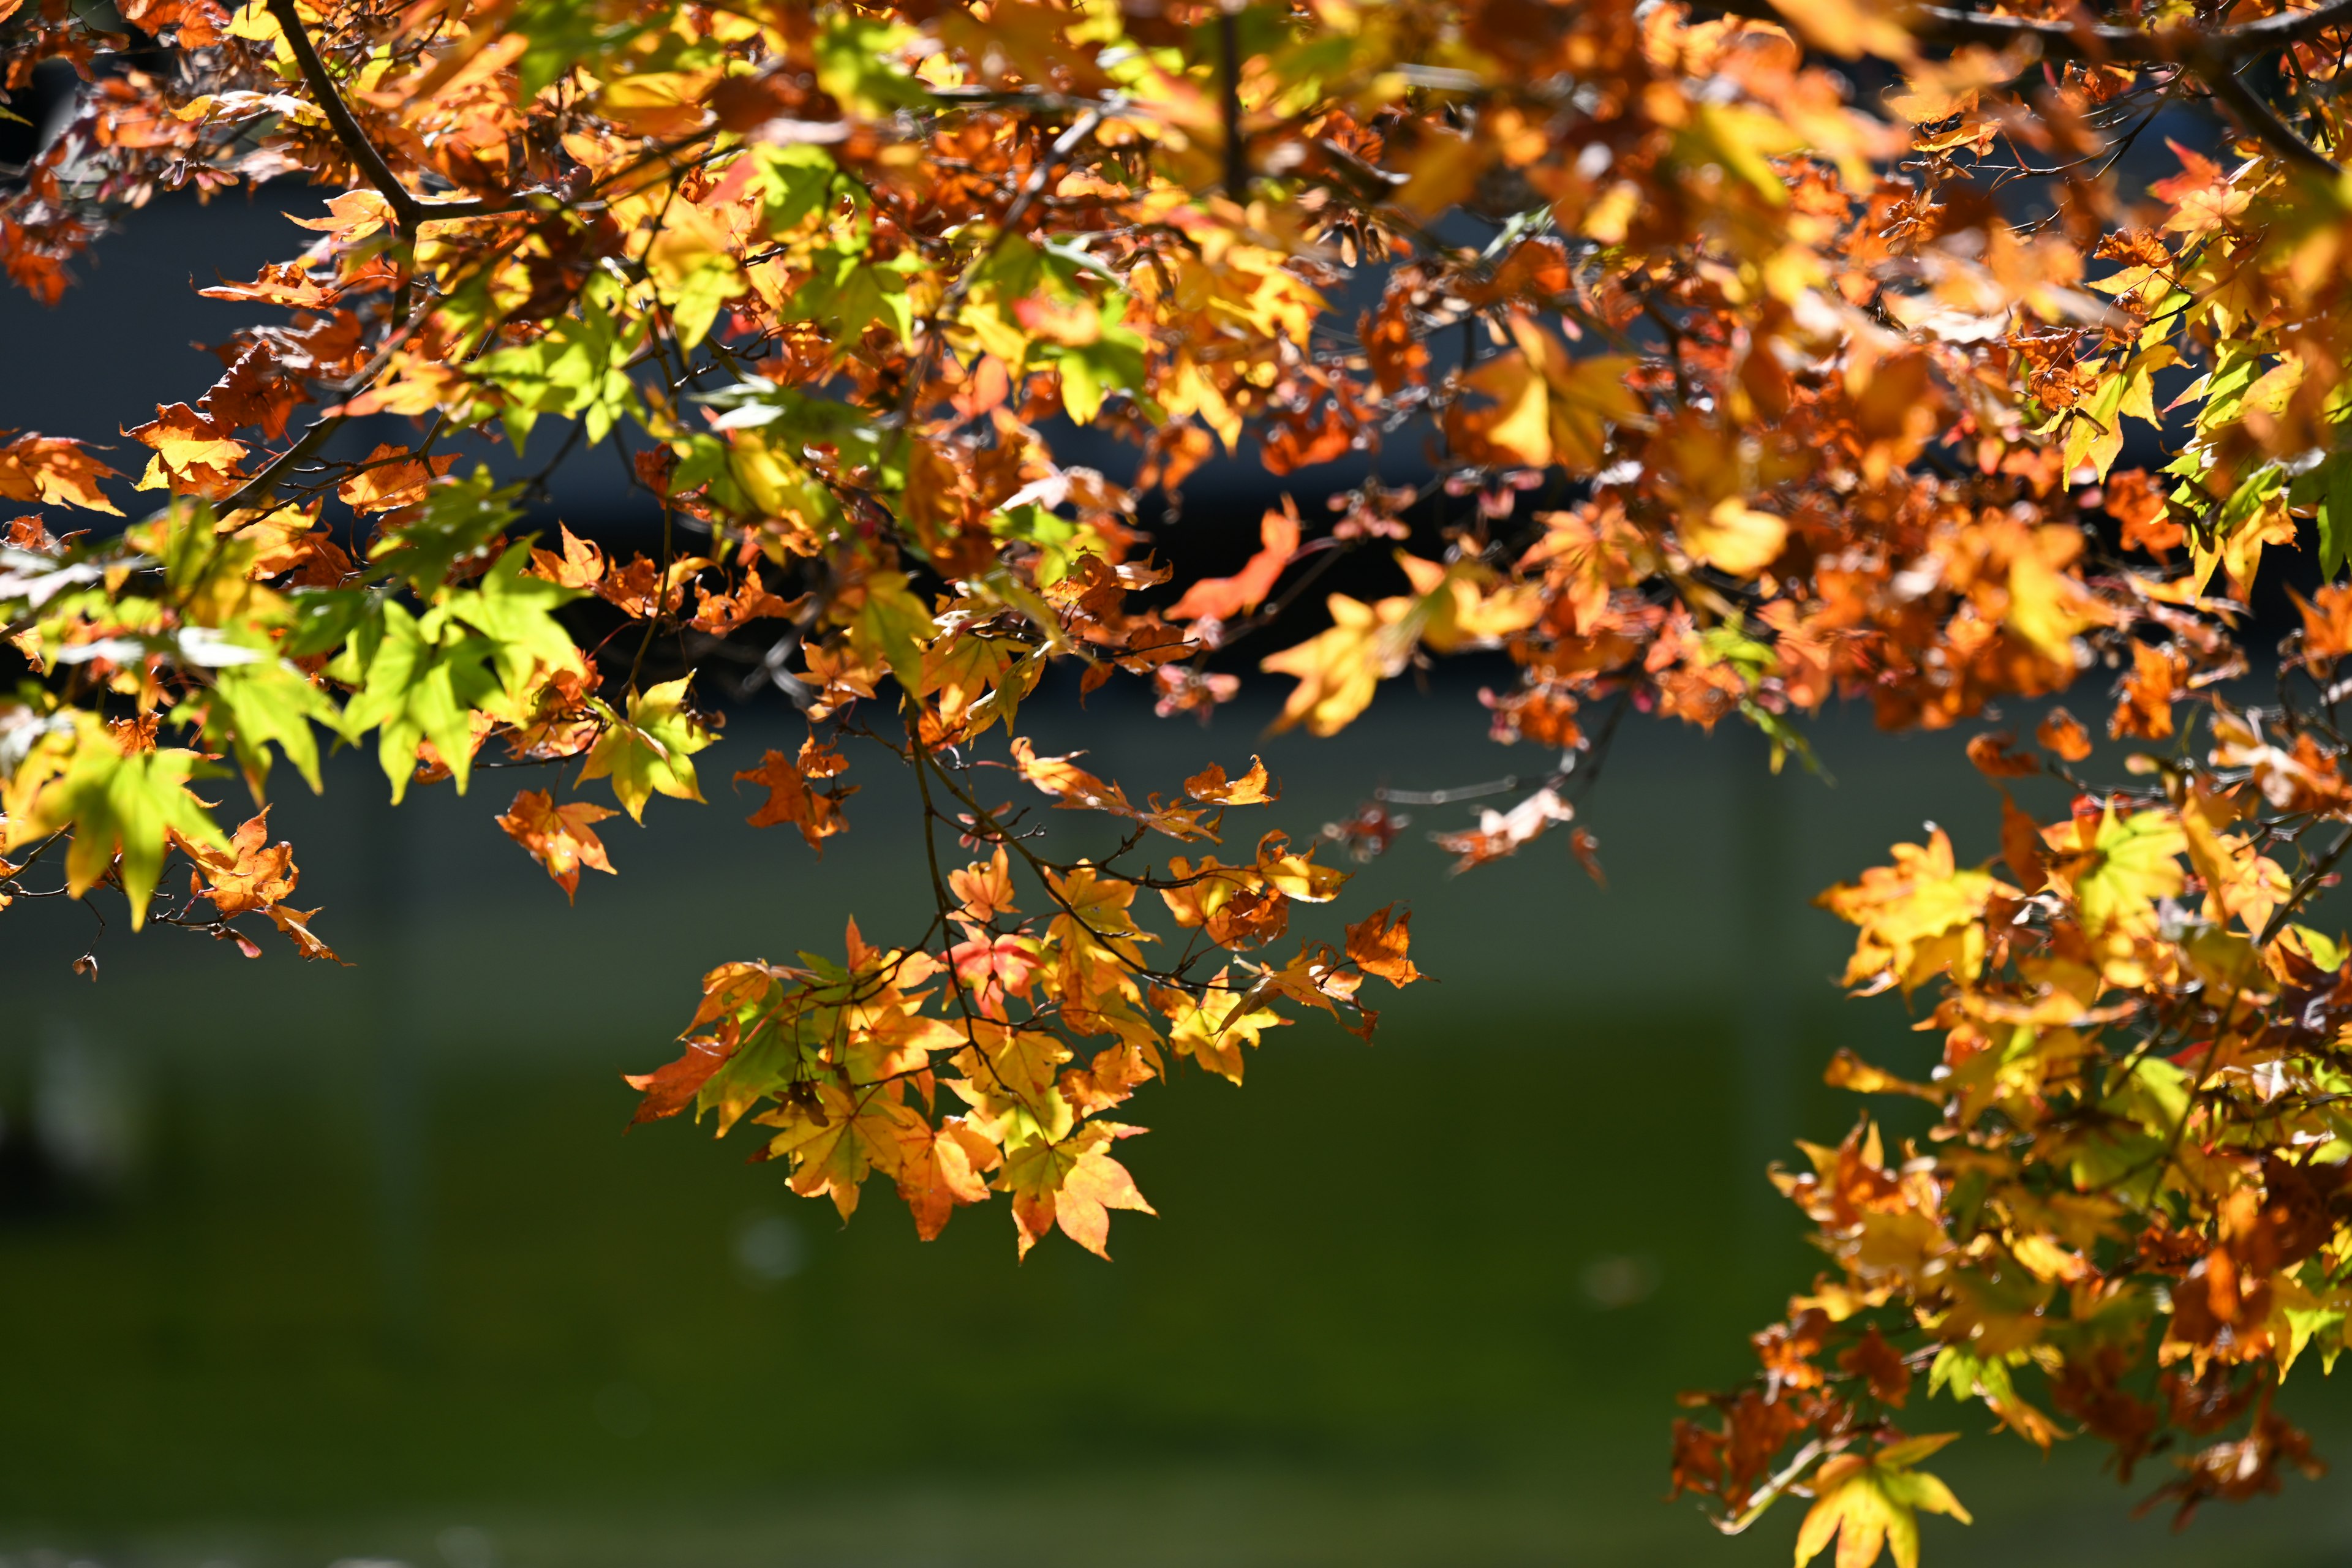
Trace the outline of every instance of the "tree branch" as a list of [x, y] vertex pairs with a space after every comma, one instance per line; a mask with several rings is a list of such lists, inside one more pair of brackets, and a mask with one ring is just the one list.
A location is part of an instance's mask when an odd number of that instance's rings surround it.
[[2281, 117], [2271, 104], [2232, 72], [2225, 68], [2200, 74], [2213, 95], [2245, 131], [2279, 154], [2289, 164], [2323, 176], [2332, 177], [2340, 171], [2336, 163], [2312, 144]]
[[[2046, 56], [2064, 58], [2187, 64], [2217, 59], [2241, 61], [2260, 52], [2307, 38], [2335, 26], [2352, 26], [2352, 0], [2328, 0], [2327, 4], [2210, 31], [2193, 26], [2150, 30], [2116, 26], [2084, 26], [2008, 16], [1994, 16], [1939, 6], [1924, 6], [1911, 14], [1907, 26], [1923, 41], [1947, 45], [1975, 43], [2003, 47], [2027, 39], [2038, 41]], [[1756, 11], [1745, 3], [1723, 7], [1753, 16]]]
[[339, 91], [299, 17], [293, 0], [267, 0], [268, 9], [285, 35], [296, 63], [340, 143], [394, 210], [396, 228], [412, 233], [427, 216], [424, 204], [400, 182], [380, 151], [370, 142]]
[[[1978, 13], [1934, 5], [1916, 7], [1905, 16], [1905, 26], [1920, 41], [1945, 46], [1977, 44], [2002, 47], [2029, 40], [2038, 44], [2046, 57], [2081, 60], [2186, 64], [2219, 58], [2237, 61], [2340, 26], [2352, 29], [2352, 0], [2329, 0], [2326, 4], [2210, 31], [2191, 25], [2154, 30], [2109, 25], [2084, 26]], [[1769, 0], [1716, 0], [1717, 10], [1754, 19], [1785, 24], [1786, 13]]]
[[[1934, 5], [1916, 7], [1904, 17], [1905, 26], [1921, 42], [1946, 47], [1980, 45], [2001, 48], [2032, 42], [2045, 58], [2095, 63], [2111, 62], [2179, 66], [2205, 86], [2245, 132], [2268, 146], [2285, 162], [2306, 172], [2334, 176], [2341, 167], [2300, 134], [2270, 104], [2233, 74], [2249, 59], [2339, 26], [2352, 32], [2352, 0], [2327, 0], [2326, 4], [2231, 26], [2210, 29], [2189, 24], [2151, 30], [2110, 25], [2083, 26], [1977, 13]], [[1772, 0], [1716, 0], [1717, 8], [1729, 15], [1785, 25], [1785, 9]]]

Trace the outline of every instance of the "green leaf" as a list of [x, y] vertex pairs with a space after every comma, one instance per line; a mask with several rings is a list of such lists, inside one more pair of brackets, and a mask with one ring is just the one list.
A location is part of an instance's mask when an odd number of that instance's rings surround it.
[[289, 658], [305, 658], [337, 649], [356, 634], [380, 635], [382, 595], [365, 589], [298, 589], [289, 595], [289, 628], [279, 645], [279, 652]]
[[529, 41], [517, 64], [523, 102], [527, 102], [583, 62], [595, 61], [611, 55], [645, 29], [643, 24], [633, 22], [609, 26], [604, 21], [600, 7], [579, 4], [577, 0], [534, 0], [519, 10], [509, 26]]
[[119, 879], [130, 905], [133, 930], [142, 927], [167, 852], [169, 832], [209, 847], [226, 848], [226, 840], [211, 818], [206, 805], [187, 791], [188, 781], [213, 772], [198, 753], [181, 749], [161, 749], [125, 756], [95, 715], [75, 712], [72, 751], [60, 773], [36, 795], [29, 830], [34, 837], [69, 827], [73, 837], [65, 859], [68, 891], [78, 899], [102, 879], [120, 856]]
[[2352, 452], [2336, 451], [2310, 476], [2315, 481], [2319, 550], [2324, 577], [2331, 581], [2343, 570], [2348, 557], [2352, 557]]
[[635, 820], [642, 822], [643, 809], [654, 793], [701, 803], [702, 799], [690, 756], [710, 745], [715, 738], [685, 706], [690, 675], [629, 697], [625, 720], [600, 701], [595, 704], [606, 725], [590, 752], [578, 782], [609, 777], [615, 797]]
[[379, 730], [378, 756], [391, 784], [393, 802], [399, 803], [414, 773], [421, 742], [430, 740], [451, 772], [460, 795], [468, 784], [471, 757], [470, 710], [496, 703], [503, 693], [489, 661], [495, 647], [488, 639], [458, 628], [441, 609], [431, 610], [421, 621], [394, 602], [384, 605], [381, 637], [362, 667], [359, 642], [348, 647], [328, 673], [361, 689], [343, 710], [341, 731], [354, 742], [371, 728]]
[[842, 176], [833, 158], [824, 148], [807, 143], [790, 143], [782, 145], [761, 144], [751, 149], [763, 197], [762, 223], [770, 235], [781, 235], [797, 229], [811, 216], [825, 209], [838, 191], [845, 191], [862, 203], [863, 191], [856, 182]]
[[371, 550], [371, 560], [404, 577], [422, 594], [442, 585], [459, 563], [480, 556], [522, 513], [514, 503], [521, 486], [499, 487], [487, 466], [478, 466], [470, 476], [437, 482], [397, 530], [386, 532]]
[[[599, 444], [618, 421], [639, 412], [638, 394], [626, 368], [650, 329], [646, 318], [617, 322], [593, 286], [583, 295], [579, 314], [558, 319], [544, 335], [529, 343], [500, 349], [484, 356], [475, 366], [478, 374], [507, 395], [500, 417], [519, 454], [541, 415], [586, 420], [585, 439]], [[717, 295], [701, 319], [704, 328], [740, 281], [730, 260], [724, 263]]]
[[226, 667], [214, 673], [212, 700], [204, 704], [203, 732], [208, 743], [220, 748], [233, 748], [256, 802], [261, 802], [271, 764], [268, 745], [274, 742], [315, 794], [321, 790], [317, 743], [310, 727], [313, 719], [331, 731], [340, 728], [341, 716], [332, 700], [297, 668], [284, 658], [272, 657], [247, 664]]
[[845, 107], [866, 119], [887, 119], [894, 110], [930, 105], [933, 97], [923, 82], [884, 58], [920, 36], [903, 22], [873, 20], [847, 11], [829, 12], [814, 42], [819, 85]]
[[511, 545], [475, 585], [444, 594], [441, 603], [447, 615], [487, 637], [509, 705], [504, 717], [520, 723], [535, 668], [542, 665], [551, 669], [581, 668], [574, 640], [551, 612], [583, 594], [524, 573], [530, 555], [530, 541]]
[[911, 688], [919, 679], [922, 647], [938, 633], [937, 624], [924, 603], [908, 590], [907, 575], [897, 572], [877, 572], [866, 578], [864, 601], [850, 620], [851, 644], [862, 654], [878, 653], [902, 685]]

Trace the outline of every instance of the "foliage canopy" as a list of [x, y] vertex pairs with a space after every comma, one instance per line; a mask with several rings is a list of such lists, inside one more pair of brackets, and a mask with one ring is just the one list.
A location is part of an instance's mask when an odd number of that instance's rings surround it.
[[[1924, 1082], [1841, 1055], [1832, 1082], [1927, 1102], [1933, 1130], [1894, 1149], [1871, 1119], [1779, 1181], [1834, 1265], [1757, 1340], [1759, 1376], [1676, 1426], [1674, 1479], [1736, 1531], [1784, 1494], [1811, 1496], [1797, 1557], [1916, 1562], [1921, 1510], [1968, 1517], [1897, 1418], [1945, 1391], [2044, 1447], [2075, 1424], [2135, 1463], [2190, 1438], [2163, 1492], [2186, 1513], [2318, 1464], [2272, 1398], [2291, 1366], [2339, 1354], [2352, 1302], [2352, 973], [2343, 944], [2297, 919], [2352, 840], [2338, 668], [2352, 648], [2352, 586], [2319, 586], [2279, 653], [2276, 697], [2243, 702], [2249, 594], [2295, 551], [2332, 580], [2352, 548], [2344, 79], [2352, 4], [2012, 1], [1985, 12], [1848, 0], [1675, 2], [1050, 0], [0, 0], [0, 83], [16, 95], [52, 59], [80, 73], [72, 113], [0, 194], [0, 263], [48, 302], [109, 218], [161, 191], [305, 179], [331, 192], [300, 254], [204, 292], [256, 307], [214, 384], [122, 435], [151, 454], [131, 477], [72, 436], [0, 434], [0, 495], [27, 506], [0, 547], [0, 623], [23, 668], [0, 721], [1, 903], [113, 888], [145, 920], [331, 961], [264, 803], [278, 763], [318, 789], [321, 742], [373, 744], [394, 795], [502, 765], [559, 770], [496, 820], [565, 890], [614, 867], [598, 824], [702, 793], [723, 690], [781, 689], [809, 719], [807, 744], [730, 771], [814, 851], [847, 826], [852, 747], [909, 770], [919, 786], [936, 915], [922, 931], [710, 970], [677, 1058], [636, 1079], [638, 1115], [757, 1123], [796, 1190], [851, 1211], [879, 1172], [933, 1237], [959, 1207], [1007, 1194], [1023, 1252], [1054, 1230], [1105, 1253], [1111, 1211], [1150, 1209], [1118, 1155], [1120, 1107], [1181, 1058], [1237, 1082], [1265, 1030], [1317, 1010], [1370, 1037], [1365, 985], [1417, 980], [1402, 910], [1290, 936], [1399, 826], [1378, 806], [1308, 845], [1243, 824], [1278, 792], [1255, 759], [1139, 798], [1022, 736], [1018, 710], [1050, 663], [1149, 682], [1162, 714], [1211, 714], [1254, 663], [1294, 679], [1279, 724], [1329, 735], [1360, 717], [1386, 680], [1446, 654], [1501, 649], [1517, 679], [1489, 700], [1495, 734], [1558, 754], [1547, 780], [1444, 844], [1466, 869], [1563, 825], [1625, 711], [1760, 729], [1779, 763], [1831, 700], [1866, 699], [1885, 727], [1937, 729], [2115, 670], [2125, 777], [2089, 780], [2090, 734], [2068, 715], [1967, 746], [1993, 781], [2047, 772], [2075, 795], [2056, 823], [1999, 799], [2000, 861], [1963, 867], [1939, 830], [1822, 900], [1858, 931], [1849, 984], [1931, 996], [1944, 1060]], [[1421, 477], [1270, 510], [1242, 571], [1178, 578], [1183, 529], [1143, 522], [1221, 447], [1282, 477], [1366, 452]], [[567, 453], [613, 443], [662, 526], [653, 552], [522, 525]], [[1118, 824], [1114, 854], [1059, 858], [1032, 815], [1040, 800]], [[1288, 614], [1349, 553], [1392, 560], [1394, 593]], [[1056, 458], [1076, 426], [1135, 446], [1130, 481]], [[2144, 190], [2117, 171], [2150, 127], [2183, 139]], [[257, 810], [232, 829], [199, 783], [234, 768]], [[408, 420], [408, 438], [345, 452], [337, 433], [370, 415]]]

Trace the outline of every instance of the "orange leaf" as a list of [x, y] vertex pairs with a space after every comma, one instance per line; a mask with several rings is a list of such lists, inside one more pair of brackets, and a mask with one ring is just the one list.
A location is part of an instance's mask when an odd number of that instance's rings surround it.
[[1423, 977], [1408, 955], [1410, 910], [1390, 922], [1391, 905], [1374, 912], [1365, 921], [1346, 927], [1346, 952], [1365, 973], [1383, 978], [1400, 988]]
[[2064, 708], [2054, 708], [2036, 729], [2036, 740], [2042, 746], [2068, 763], [2081, 762], [2090, 754], [2092, 743], [2086, 730]]
[[1223, 622], [1256, 608], [1266, 598], [1281, 572], [1296, 558], [1302, 531], [1294, 502], [1286, 495], [1282, 507], [1266, 510], [1261, 521], [1261, 548], [1233, 577], [1202, 579], [1193, 583], [1167, 615], [1168, 619], [1180, 620], [1213, 617]]
[[1222, 765], [1212, 762], [1203, 772], [1184, 781], [1186, 793], [1196, 801], [1227, 805], [1265, 804], [1279, 798], [1279, 791], [1270, 787], [1268, 774], [1261, 760], [1254, 754], [1251, 769], [1238, 779], [1229, 780]]
[[2023, 776], [2040, 772], [2038, 760], [2013, 751], [2014, 736], [2007, 731], [1978, 734], [1968, 742], [1967, 753], [1971, 763], [1989, 777], [2000, 778]]
[[495, 819], [509, 837], [539, 860], [571, 900], [575, 896], [582, 866], [615, 875], [593, 824], [618, 814], [586, 802], [555, 805], [548, 793], [526, 790], [518, 794], [508, 813]]
[[822, 854], [822, 840], [849, 827], [838, 804], [857, 786], [844, 786], [822, 793], [810, 788], [810, 778], [828, 778], [841, 772], [847, 765], [837, 752], [820, 744], [812, 737], [803, 746], [798, 765], [777, 750], [767, 750], [759, 767], [735, 773], [735, 781], [762, 784], [770, 792], [767, 801], [747, 819], [751, 826], [761, 827], [787, 823], [797, 826], [808, 846]]
[[723, 1038], [698, 1038], [686, 1041], [686, 1054], [646, 1075], [624, 1075], [624, 1081], [642, 1093], [641, 1100], [630, 1121], [632, 1126], [679, 1113], [694, 1100], [703, 1086], [733, 1054], [736, 1041], [730, 1037]]
[[0, 498], [26, 502], [62, 503], [121, 516], [101, 489], [99, 481], [121, 476], [86, 452], [79, 442], [29, 433], [0, 444]]

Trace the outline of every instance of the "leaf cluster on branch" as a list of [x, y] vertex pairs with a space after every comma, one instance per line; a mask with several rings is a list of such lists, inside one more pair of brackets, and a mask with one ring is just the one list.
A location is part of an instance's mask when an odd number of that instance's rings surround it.
[[[1293, 679], [1278, 727], [1339, 731], [1392, 679], [1456, 653], [1508, 662], [1491, 730], [1557, 760], [1441, 844], [1468, 868], [1573, 821], [1626, 712], [1760, 730], [1778, 766], [1832, 700], [1865, 700], [1886, 728], [1940, 730], [2117, 671], [2111, 735], [2138, 746], [2120, 782], [2085, 780], [2086, 730], [2053, 714], [2034, 754], [1979, 735], [1969, 757], [1996, 779], [2052, 772], [2076, 799], [2055, 824], [2001, 805], [2001, 869], [1964, 868], [1940, 832], [1825, 900], [1860, 931], [1851, 984], [1939, 996], [1944, 1063], [1921, 1083], [1841, 1057], [1832, 1081], [1926, 1101], [1933, 1130], [1895, 1149], [1872, 1121], [1781, 1182], [1837, 1266], [1759, 1340], [1759, 1376], [1676, 1429], [1674, 1478], [1736, 1531], [1785, 1494], [1812, 1497], [1798, 1554], [1915, 1562], [1920, 1510], [1967, 1517], [1896, 1415], [1945, 1390], [2044, 1447], [2076, 1423], [2135, 1462], [2193, 1438], [2165, 1493], [2188, 1510], [2318, 1463], [2272, 1401], [2290, 1365], [2342, 1350], [2352, 1268], [2352, 969], [2304, 913], [2352, 837], [2337, 665], [2352, 648], [2352, 588], [2322, 587], [2281, 653], [2276, 701], [2246, 701], [2250, 594], [2299, 551], [2333, 578], [2352, 545], [2343, 73], [2352, 5], [2007, 2], [2001, 8], [1612, 0], [0, 0], [0, 90], [18, 95], [49, 60], [78, 73], [71, 113], [0, 185], [0, 266], [54, 304], [79, 251], [157, 192], [308, 182], [328, 193], [306, 248], [205, 294], [257, 307], [210, 387], [163, 388], [133, 476], [73, 434], [0, 432], [0, 629], [23, 669], [0, 712], [0, 904], [117, 889], [131, 911], [259, 951], [242, 919], [327, 959], [263, 804], [278, 762], [319, 788], [320, 743], [373, 744], [393, 792], [537, 768], [497, 822], [570, 896], [615, 865], [598, 824], [701, 793], [723, 701], [780, 691], [809, 720], [807, 743], [730, 771], [815, 852], [851, 825], [853, 752], [916, 781], [934, 914], [920, 931], [711, 969], [676, 1059], [635, 1079], [640, 1116], [756, 1122], [796, 1190], [850, 1210], [878, 1171], [932, 1237], [958, 1206], [1008, 1194], [1023, 1251], [1055, 1228], [1103, 1253], [1110, 1210], [1149, 1208], [1113, 1149], [1138, 1129], [1108, 1116], [1182, 1058], [1236, 1081], [1265, 1029], [1317, 1010], [1370, 1037], [1363, 984], [1417, 980], [1402, 912], [1293, 934], [1347, 879], [1316, 855], [1385, 851], [1404, 823], [1379, 799], [1303, 849], [1277, 828], [1229, 848], [1230, 813], [1277, 799], [1261, 763], [1139, 797], [1024, 735], [1019, 709], [1054, 663], [1206, 721], [1255, 668]], [[1221, 456], [1307, 486], [1341, 458], [1372, 477], [1268, 510], [1255, 555], [1228, 577], [1188, 561], [1182, 487]], [[662, 525], [654, 552], [529, 522], [568, 458], [605, 446]], [[1052, 845], [1042, 805], [1105, 818], [1117, 847], [1075, 858]], [[1055, 455], [1072, 426], [1132, 445], [1124, 479]], [[232, 834], [201, 781], [235, 771], [257, 808]], [[2168, 135], [2168, 176], [2128, 189], [2126, 156]], [[1383, 594], [1311, 595], [1351, 555]], [[351, 423], [413, 432], [359, 453]]]

